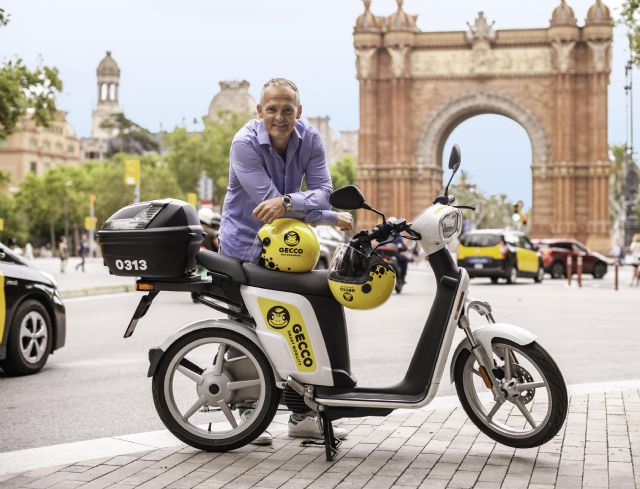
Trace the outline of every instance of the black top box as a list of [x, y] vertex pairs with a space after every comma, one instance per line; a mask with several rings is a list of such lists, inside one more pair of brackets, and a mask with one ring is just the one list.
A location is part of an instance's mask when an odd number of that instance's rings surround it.
[[187, 279], [196, 270], [196, 256], [205, 234], [197, 215], [196, 209], [191, 205], [183, 201], [174, 199], [164, 199], [134, 204], [122, 208], [109, 218], [98, 232], [97, 237], [105, 264], [113, 275], [172, 280]]

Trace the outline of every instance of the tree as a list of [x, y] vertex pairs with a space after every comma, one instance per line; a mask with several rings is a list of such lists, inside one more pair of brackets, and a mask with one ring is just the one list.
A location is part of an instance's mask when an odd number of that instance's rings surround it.
[[7, 25], [9, 21], [10, 15], [6, 13], [4, 9], [0, 8], [0, 26], [5, 26]]
[[620, 22], [627, 27], [627, 33], [632, 56], [632, 61], [636, 66], [640, 66], [640, 12], [638, 12], [640, 5], [640, 0], [625, 0], [622, 6], [620, 18]]
[[353, 155], [346, 155], [342, 157], [331, 166], [330, 170], [332, 182], [334, 189], [337, 189], [347, 185], [354, 184], [356, 181], [356, 165]]
[[456, 196], [456, 203], [476, 206], [475, 212], [465, 212], [465, 219], [471, 222], [474, 228], [503, 228], [508, 227], [513, 224], [511, 219], [513, 207], [513, 203], [509, 201], [505, 194], [486, 196], [472, 182], [468, 173], [462, 170], [458, 182], [458, 183], [450, 186], [449, 193]]
[[199, 180], [203, 172], [214, 180], [214, 191], [217, 202], [222, 202], [228, 182], [229, 158], [231, 143], [236, 133], [250, 118], [249, 114], [239, 113], [225, 113], [221, 112], [217, 121], [205, 120], [205, 127], [202, 133], [189, 133], [185, 128], [177, 127], [173, 132], [164, 134], [166, 142], [170, 149], [165, 158], [169, 168], [175, 177], [181, 189], [184, 193], [197, 191]]
[[48, 127], [57, 115], [57, 110], [55, 102], [55, 96], [62, 91], [63, 84], [59, 77], [58, 69], [45, 66], [39, 67], [32, 71], [25, 66], [22, 60], [19, 58], [14, 61], [7, 61], [0, 69], [0, 129], [0, 139], [5, 139], [16, 130], [18, 124], [27, 112], [31, 112], [36, 125]]
[[108, 143], [107, 157], [110, 157], [117, 153], [141, 154], [151, 151], [158, 151], [160, 147], [158, 142], [149, 131], [127, 118], [124, 113], [120, 112], [113, 115], [101, 123], [100, 127], [108, 129], [115, 129], [117, 133], [115, 137], [110, 139]]

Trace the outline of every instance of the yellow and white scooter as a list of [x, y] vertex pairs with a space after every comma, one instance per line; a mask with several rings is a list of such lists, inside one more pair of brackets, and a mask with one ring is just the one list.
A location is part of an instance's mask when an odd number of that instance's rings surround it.
[[[467, 271], [456, 266], [446, 246], [462, 230], [461, 206], [454, 206], [447, 185], [444, 193], [411, 221], [383, 222], [370, 231], [357, 234], [346, 251], [341, 249], [330, 270], [295, 274], [276, 271], [209, 252], [196, 252], [200, 237], [195, 212], [179, 201], [166, 200], [128, 206], [111, 217], [99, 235], [105, 261], [113, 273], [141, 276], [137, 289], [150, 291], [143, 297], [124, 336], [130, 336], [154, 298], [162, 289], [194, 292], [200, 302], [229, 315], [233, 319], [210, 319], [186, 325], [149, 353], [154, 402], [159, 415], [172, 434], [193, 447], [211, 451], [227, 451], [246, 445], [269, 426], [280, 403], [295, 413], [315, 412], [323, 429], [327, 460], [334, 458], [339, 442], [333, 435], [331, 421], [345, 417], [384, 416], [399, 408], [422, 408], [436, 396], [457, 327], [467, 335], [452, 354], [451, 375], [464, 410], [481, 431], [498, 442], [516, 448], [536, 447], [550, 440], [558, 433], [566, 416], [568, 400], [563, 376], [549, 354], [536, 341], [536, 335], [516, 326], [494, 321], [490, 304], [470, 298]], [[425, 301], [426, 321], [405, 376], [392, 386], [359, 386], [351, 372], [347, 332], [343, 307], [358, 294], [366, 294], [366, 284], [357, 282], [342, 300], [330, 287], [328, 279], [343, 266], [351, 250], [369, 258], [376, 254], [372, 242], [382, 243], [400, 234], [420, 241], [436, 279], [436, 295], [430, 307]], [[329, 201], [339, 209], [372, 209], [355, 186], [335, 190]], [[210, 272], [207, 281], [190, 275], [196, 261]], [[453, 177], [460, 164], [460, 151], [455, 145], [449, 163]], [[484, 326], [471, 328], [472, 312], [488, 320]], [[252, 416], [241, 414], [251, 408]]]

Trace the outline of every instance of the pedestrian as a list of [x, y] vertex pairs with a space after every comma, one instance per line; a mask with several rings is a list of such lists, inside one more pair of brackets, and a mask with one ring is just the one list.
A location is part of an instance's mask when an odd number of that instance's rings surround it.
[[25, 253], [24, 255], [26, 259], [32, 260], [34, 259], [33, 248], [33, 247], [30, 242], [27, 242], [25, 246]]
[[85, 262], [86, 256], [89, 250], [89, 246], [87, 238], [85, 234], [83, 233], [80, 240], [79, 247], [79, 255], [81, 260], [75, 267], [76, 272], [80, 267], [84, 273], [85, 271]]
[[[220, 253], [244, 261], [257, 261], [260, 248], [254, 245], [258, 231], [264, 223], [270, 223], [281, 217], [297, 218], [308, 223], [334, 225], [343, 230], [350, 230], [354, 227], [351, 213], [331, 211], [328, 198], [333, 190], [322, 140], [317, 131], [300, 120], [302, 108], [297, 87], [292, 81], [282, 78], [273, 78], [264, 84], [257, 109], [260, 118], [249, 121], [235, 136], [231, 144], [228, 188], [224, 201], [220, 233]], [[289, 436], [323, 438], [315, 417], [292, 414], [289, 419], [288, 428]], [[271, 434], [267, 430], [252, 443], [257, 444], [271, 444]], [[336, 427], [335, 433], [338, 438], [346, 436], [346, 431]], [[252, 414], [252, 410], [245, 410], [240, 417], [244, 419]], [[301, 192], [301, 185], [304, 178], [307, 190]]]
[[633, 268], [632, 276], [630, 285], [637, 287], [640, 283], [640, 233], [633, 236], [633, 240], [629, 247], [630, 262]]
[[60, 272], [65, 273], [66, 266], [68, 258], [68, 249], [65, 235], [61, 235], [58, 246], [58, 253], [60, 261]]

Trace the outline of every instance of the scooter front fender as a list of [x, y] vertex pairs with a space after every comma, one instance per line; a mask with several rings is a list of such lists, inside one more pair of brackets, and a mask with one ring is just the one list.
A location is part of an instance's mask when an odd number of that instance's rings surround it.
[[[527, 345], [535, 341], [537, 336], [525, 329], [508, 323], [493, 323], [471, 330], [477, 342], [488, 352], [492, 351], [491, 346], [494, 338], [498, 337], [506, 339], [523, 346]], [[457, 347], [453, 355], [450, 366], [450, 381], [454, 382], [454, 371], [457, 358], [464, 349], [471, 351], [471, 345], [468, 338], [465, 338]]]
[[[186, 325], [169, 336], [164, 341], [159, 347], [149, 350], [149, 359], [150, 363], [148, 373], [148, 377], [152, 377], [154, 374], [160, 361], [167, 350], [172, 344], [184, 336], [194, 331], [203, 329], [214, 328], [230, 330], [242, 335], [252, 342], [264, 352], [264, 350], [257, 335], [254, 330], [235, 321], [227, 319], [207, 319], [194, 322]], [[283, 382], [273, 365], [270, 359], [267, 357], [277, 383]]]

